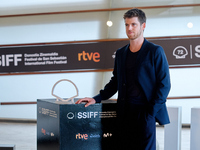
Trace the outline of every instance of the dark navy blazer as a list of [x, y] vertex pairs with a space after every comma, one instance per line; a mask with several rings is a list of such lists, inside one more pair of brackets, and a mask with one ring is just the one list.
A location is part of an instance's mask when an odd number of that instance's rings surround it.
[[[137, 64], [136, 71], [137, 72], [135, 78], [137, 78], [140, 85], [147, 99], [148, 103], [148, 110], [149, 115], [155, 117], [157, 122], [162, 125], [169, 123], [169, 118], [165, 102], [167, 98], [171, 86], [170, 81], [169, 68], [166, 56], [162, 47], [154, 44], [144, 39], [143, 44], [138, 54], [136, 61]], [[127, 52], [129, 49], [129, 44], [117, 50], [116, 54], [114, 67], [113, 74], [109, 83], [105, 86], [103, 90], [100, 90], [100, 93], [93, 98], [98, 102], [101, 102], [101, 100], [105, 100], [110, 98], [118, 91], [118, 97], [117, 101], [118, 105], [118, 111], [123, 111], [123, 107], [125, 103], [126, 93], [126, 82], [125, 65]]]

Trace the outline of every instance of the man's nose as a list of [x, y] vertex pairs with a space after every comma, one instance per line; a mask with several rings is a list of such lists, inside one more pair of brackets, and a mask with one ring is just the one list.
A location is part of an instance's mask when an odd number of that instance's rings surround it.
[[128, 27], [128, 30], [132, 30], [132, 26], [130, 24]]

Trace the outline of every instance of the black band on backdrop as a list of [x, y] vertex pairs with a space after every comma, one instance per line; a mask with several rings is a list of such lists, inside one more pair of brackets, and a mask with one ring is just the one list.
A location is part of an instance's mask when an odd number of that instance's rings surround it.
[[[6, 73], [29, 72], [34, 72], [57, 71], [77, 70], [86, 69], [109, 69], [113, 68], [115, 55], [115, 51], [119, 48], [124, 46], [129, 43], [128, 39], [127, 41], [116, 41], [96, 42], [90, 43], [64, 44], [56, 45], [32, 46], [10, 47], [6, 47], [0, 48], [0, 73]], [[156, 44], [161, 45], [164, 49], [170, 66], [183, 66], [188, 65], [192, 66], [200, 64], [200, 38], [184, 38], [180, 39], [164, 39], [158, 40], [154, 39], [148, 40]]]

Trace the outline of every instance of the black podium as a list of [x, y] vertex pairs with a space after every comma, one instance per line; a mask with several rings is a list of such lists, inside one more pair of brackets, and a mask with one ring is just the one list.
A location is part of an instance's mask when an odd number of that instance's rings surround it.
[[112, 150], [116, 149], [115, 145], [116, 145], [116, 112], [117, 103], [109, 100], [104, 103], [99, 103], [92, 105], [88, 107], [84, 107], [84, 104], [65, 104], [57, 102], [55, 99], [38, 99], [37, 102], [37, 150]]

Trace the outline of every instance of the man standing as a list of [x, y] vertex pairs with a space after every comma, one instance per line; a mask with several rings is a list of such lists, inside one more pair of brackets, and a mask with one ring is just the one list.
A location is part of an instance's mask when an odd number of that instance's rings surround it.
[[164, 52], [163, 48], [148, 41], [143, 36], [144, 30], [146, 26], [146, 17], [144, 12], [139, 9], [131, 9], [124, 14], [124, 18], [126, 30], [126, 33], [130, 41], [129, 44], [117, 50], [115, 60], [113, 75], [111, 79], [100, 93], [92, 98], [84, 98], [77, 101], [76, 104], [83, 102], [87, 102], [86, 107], [92, 104], [108, 99], [118, 91], [117, 107], [118, 123], [118, 135], [120, 138], [118, 148], [122, 150], [156, 150], [156, 126], [155, 121], [162, 125], [169, 123], [169, 119], [165, 103], [170, 89], [170, 79], [168, 63]]

